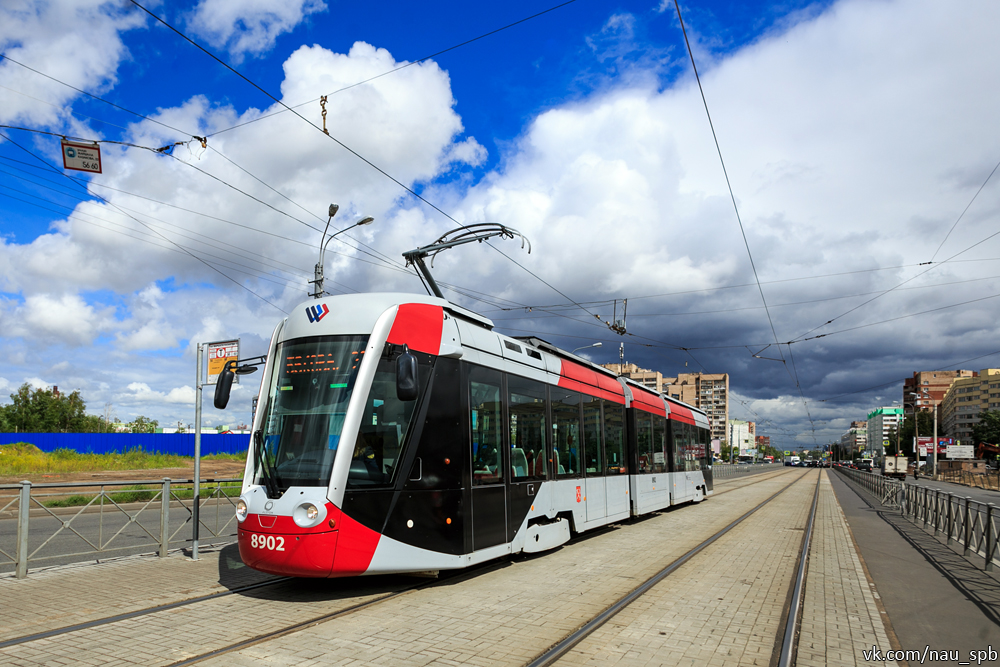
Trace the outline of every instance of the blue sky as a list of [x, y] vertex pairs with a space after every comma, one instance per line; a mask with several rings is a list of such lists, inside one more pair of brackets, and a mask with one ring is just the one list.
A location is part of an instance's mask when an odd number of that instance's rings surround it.
[[[627, 359], [669, 375], [688, 370], [731, 373], [731, 416], [766, 421], [764, 432], [790, 447], [831, 441], [874, 406], [899, 400], [896, 381], [918, 369], [995, 367], [997, 293], [996, 184], [986, 180], [1000, 156], [993, 117], [999, 49], [988, 29], [999, 18], [989, 2], [947, 9], [928, 2], [681, 3], [706, 95], [769, 312], [764, 310], [672, 4], [579, 0], [504, 31], [330, 97], [327, 120], [332, 135], [461, 222], [498, 221], [524, 231], [534, 245], [531, 256], [510, 245], [516, 264], [479, 247], [442, 254], [435, 275], [466, 290], [451, 298], [492, 318], [506, 334], [541, 336], [570, 349], [601, 339], [594, 361], [617, 362], [618, 341], [625, 340]], [[57, 139], [8, 128], [0, 148], [0, 396], [24, 383], [80, 390], [95, 413], [110, 403], [123, 419], [142, 413], [166, 424], [193, 420], [193, 342], [240, 335], [248, 353], [261, 353], [278, 317], [304, 299], [327, 204], [337, 201], [341, 226], [368, 214], [378, 220], [352, 237], [368, 245], [331, 246], [326, 275], [348, 290], [422, 290], [399, 255], [456, 225], [287, 111], [231, 131], [222, 130], [280, 109], [273, 101], [134, 7], [98, 0], [6, 3], [0, 10], [0, 52], [25, 65], [178, 130], [132, 116], [7, 61], [0, 61], [0, 124], [154, 148], [182, 140], [170, 157], [105, 143], [105, 174], [90, 179], [89, 194], [37, 160], [57, 165]], [[436, 3], [375, 9], [347, 3], [204, 0], [146, 6], [286, 104], [299, 104], [520, 20], [559, 3]], [[630, 334], [622, 340], [593, 318], [609, 319], [627, 296]], [[211, 423], [246, 420], [251, 391], [243, 388], [226, 415], [205, 412]], [[781, 363], [751, 356], [776, 339], [781, 345]], [[310, 102], [299, 113], [319, 124], [319, 103]], [[208, 135], [207, 149], [190, 137]]]

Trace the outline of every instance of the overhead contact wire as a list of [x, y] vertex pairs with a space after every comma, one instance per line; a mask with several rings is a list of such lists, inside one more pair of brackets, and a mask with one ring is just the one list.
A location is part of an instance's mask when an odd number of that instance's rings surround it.
[[[155, 20], [170, 30], [276, 103], [323, 134], [342, 148], [394, 183], [412, 196], [443, 216], [461, 227], [466, 228], [464, 224], [458, 222], [455, 218], [349, 146], [330, 134], [269, 92], [209, 51], [179, 30], [143, 6], [136, 0], [128, 0], [133, 4]], [[526, 267], [519, 263], [487, 241], [486, 245], [492, 248], [514, 264], [569, 301], [575, 301]], [[591, 315], [595, 315], [581, 304], [579, 308]]]

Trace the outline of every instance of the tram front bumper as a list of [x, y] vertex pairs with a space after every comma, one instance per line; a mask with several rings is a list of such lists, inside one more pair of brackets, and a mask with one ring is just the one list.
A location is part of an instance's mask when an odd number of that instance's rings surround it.
[[238, 545], [241, 558], [246, 565], [255, 569], [272, 574], [301, 577], [331, 577], [339, 533], [337, 530], [315, 533], [266, 533], [248, 530], [241, 527], [238, 532]]

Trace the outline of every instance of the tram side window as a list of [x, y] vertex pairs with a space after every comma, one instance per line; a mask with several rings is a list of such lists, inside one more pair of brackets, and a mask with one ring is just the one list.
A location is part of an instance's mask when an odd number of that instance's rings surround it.
[[710, 464], [711, 460], [709, 452], [711, 451], [710, 433], [708, 429], [695, 426], [695, 430], [697, 446], [696, 444], [697, 470], [700, 470]]
[[513, 480], [545, 479], [548, 468], [545, 436], [546, 430], [546, 390], [544, 384], [508, 375], [509, 434], [511, 451], [511, 472]]
[[502, 422], [500, 373], [492, 370], [476, 368], [470, 372], [471, 436], [473, 485], [481, 485], [499, 483], [503, 481], [504, 475], [502, 456]]
[[561, 476], [579, 475], [581, 470], [580, 463], [581, 446], [580, 433], [580, 394], [554, 387], [551, 390], [551, 403], [553, 423], [553, 459], [552, 464], [554, 472]]
[[637, 427], [636, 433], [637, 437], [636, 444], [638, 459], [638, 473], [648, 473], [653, 471], [652, 440], [653, 433], [652, 422], [653, 415], [639, 410], [635, 411]]
[[652, 472], [659, 473], [667, 471], [667, 457], [670, 455], [667, 447], [667, 441], [666, 418], [659, 416], [653, 416], [652, 462], [653, 462]]
[[[403, 447], [412, 428], [412, 419], [417, 401], [400, 401], [397, 396], [396, 387], [395, 361], [383, 355], [379, 360], [362, 416], [357, 439], [352, 456], [347, 483], [349, 487], [356, 488], [391, 485], [396, 478]], [[432, 368], [430, 355], [414, 352], [418, 362], [421, 396], [425, 393]]]
[[585, 446], [584, 451], [584, 468], [587, 476], [600, 476], [604, 474], [601, 453], [601, 405], [598, 399], [588, 396], [583, 396], [583, 417]]
[[671, 424], [673, 435], [673, 470], [677, 472], [683, 472], [689, 470], [686, 458], [686, 453], [689, 447], [689, 426], [679, 421], [672, 421]]
[[607, 400], [603, 400], [604, 431], [606, 470], [608, 475], [624, 474], [628, 471], [625, 456], [624, 406]]

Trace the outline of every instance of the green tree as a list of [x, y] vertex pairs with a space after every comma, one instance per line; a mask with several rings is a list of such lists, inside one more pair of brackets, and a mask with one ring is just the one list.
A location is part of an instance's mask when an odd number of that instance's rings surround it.
[[0, 407], [0, 428], [5, 432], [90, 432], [100, 430], [99, 418], [85, 414], [86, 406], [78, 390], [68, 394], [58, 394], [52, 389], [33, 389], [26, 383], [10, 396], [12, 400], [11, 404]]
[[1000, 444], [1000, 411], [996, 410], [987, 410], [979, 413], [979, 422], [973, 426], [972, 436], [975, 444], [983, 442], [993, 444]]
[[127, 425], [130, 433], [154, 433], [158, 425], [158, 420], [152, 420], [144, 416], [140, 415]]
[[[913, 440], [917, 431], [921, 437], [934, 437], [934, 416], [932, 411], [919, 411], [916, 423], [912, 416], [905, 417], [899, 433], [900, 454], [913, 456]], [[937, 436], [943, 437], [943, 422], [939, 419]], [[896, 442], [895, 433], [892, 434], [892, 444], [894, 449]]]

